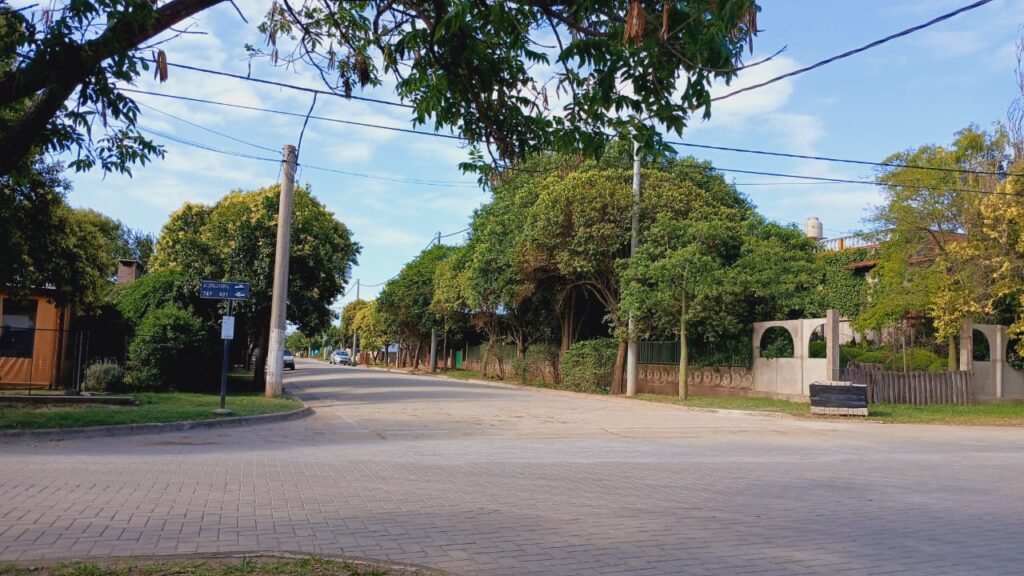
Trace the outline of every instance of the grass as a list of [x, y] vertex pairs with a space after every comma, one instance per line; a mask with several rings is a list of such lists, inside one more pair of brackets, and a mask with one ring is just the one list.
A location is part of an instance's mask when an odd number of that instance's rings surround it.
[[84, 562], [71, 562], [45, 567], [31, 567], [9, 564], [0, 566], [0, 576], [238, 576], [408, 576], [430, 574], [419, 570], [403, 568], [390, 568], [363, 562], [353, 562], [316, 558], [221, 558], [206, 560], [192, 560], [145, 563], [134, 563], [100, 564]]
[[[1024, 404], [979, 404], [966, 406], [944, 405], [917, 406], [898, 404], [870, 404], [868, 420], [894, 423], [981, 425], [1024, 425]], [[636, 396], [641, 400], [693, 407], [782, 413], [798, 416], [810, 417], [809, 404], [764, 398], [708, 397], [691, 397], [684, 401], [676, 397], [645, 394]]]
[[[33, 429], [79, 427], [143, 423], [170, 422], [220, 418], [211, 411], [219, 406], [219, 395], [169, 392], [165, 393], [141, 393], [133, 395], [141, 402], [138, 406], [116, 406], [94, 405], [72, 406], [0, 406], [0, 429]], [[298, 409], [301, 405], [297, 400], [290, 398], [267, 398], [261, 394], [248, 393], [228, 395], [226, 407], [234, 412], [231, 416], [244, 416], [275, 413]]]
[[458, 379], [476, 379], [481, 380], [485, 379], [480, 372], [458, 368], [456, 369], [451, 369], [443, 372], [442, 374], [447, 377]]

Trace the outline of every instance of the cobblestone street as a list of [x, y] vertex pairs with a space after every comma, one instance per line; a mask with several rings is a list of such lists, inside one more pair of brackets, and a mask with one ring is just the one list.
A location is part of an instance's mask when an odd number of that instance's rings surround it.
[[665, 405], [503, 386], [491, 386], [299, 361], [286, 386], [317, 410], [312, 418], [265, 426], [119, 438], [95, 438], [54, 442], [9, 440], [0, 445], [0, 560], [250, 551], [280, 551], [351, 555], [420, 564], [460, 574], [709, 574], [985, 574], [1024, 574], [1024, 429], [888, 425], [689, 412]]

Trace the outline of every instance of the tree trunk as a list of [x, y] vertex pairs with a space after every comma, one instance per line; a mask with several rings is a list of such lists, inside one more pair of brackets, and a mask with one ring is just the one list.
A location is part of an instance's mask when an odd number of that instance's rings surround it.
[[686, 400], [688, 396], [688, 359], [687, 336], [687, 323], [686, 319], [687, 309], [687, 303], [685, 295], [681, 301], [680, 327], [680, 331], [679, 335], [680, 339], [679, 383], [678, 394], [681, 399]]
[[[261, 314], [261, 320], [267, 320], [259, 322], [259, 332], [257, 354], [255, 359], [254, 372], [254, 383], [258, 389], [265, 389], [266, 381], [266, 365], [268, 358], [268, 352], [270, 332], [269, 317], [265, 317]], [[283, 361], [281, 358], [277, 360]]]
[[956, 342], [955, 338], [952, 334], [948, 336], [947, 370], [952, 372], [958, 370], [958, 358], [956, 352]]
[[415, 350], [412, 368], [415, 370], [419, 368], [420, 360], [421, 345], [421, 341], [417, 339]]
[[626, 356], [626, 342], [620, 339], [613, 371], [610, 394], [623, 394], [624, 373]]
[[561, 351], [563, 354], [568, 351], [571, 346], [574, 342], [574, 322], [575, 318], [573, 302], [571, 300], [560, 316], [561, 332]]

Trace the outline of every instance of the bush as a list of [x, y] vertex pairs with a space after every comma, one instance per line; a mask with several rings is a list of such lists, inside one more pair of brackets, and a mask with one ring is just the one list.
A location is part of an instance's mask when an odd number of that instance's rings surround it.
[[517, 380], [523, 384], [531, 384], [535, 382], [546, 382], [548, 374], [553, 382], [557, 383], [559, 379], [560, 348], [556, 345], [547, 343], [537, 343], [530, 346], [523, 358], [513, 357], [508, 362]]
[[[864, 364], [880, 364], [887, 370], [900, 372], [904, 370], [904, 356], [902, 350], [894, 352], [891, 348], [881, 348], [867, 349], [856, 346], [842, 346], [841, 351], [842, 364], [845, 366], [848, 361], [852, 361]], [[938, 372], [947, 370], [947, 359], [923, 348], [911, 348], [906, 351], [906, 370], [911, 371], [925, 371]]]
[[820, 341], [813, 341], [809, 342], [809, 358], [827, 358], [827, 342], [818, 340]]
[[190, 311], [172, 303], [148, 312], [138, 327], [137, 332], [129, 347], [127, 385], [134, 389], [148, 391], [164, 391], [172, 389], [193, 389], [211, 380], [214, 375], [211, 369], [210, 354], [215, 345], [205, 332], [202, 321]]
[[611, 386], [613, 372], [618, 346], [617, 340], [606, 338], [579, 342], [573, 345], [565, 354], [561, 361], [562, 388], [584, 392], [608, 392]]
[[124, 381], [125, 371], [117, 361], [112, 359], [95, 361], [87, 367], [83, 383], [83, 389], [92, 392], [112, 392], [120, 388]]

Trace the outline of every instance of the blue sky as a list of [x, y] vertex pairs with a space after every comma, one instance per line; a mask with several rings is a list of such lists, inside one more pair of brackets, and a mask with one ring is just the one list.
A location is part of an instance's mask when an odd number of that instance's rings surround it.
[[[919, 33], [857, 56], [715, 105], [711, 122], [694, 121], [682, 139], [698, 143], [880, 161], [892, 152], [927, 143], [949, 143], [954, 132], [973, 122], [984, 125], [1003, 119], [1014, 94], [1014, 41], [1024, 33], [1024, 0], [999, 0]], [[362, 178], [302, 168], [297, 178], [350, 227], [364, 250], [352, 277], [373, 285], [391, 277], [439, 231], [449, 233], [465, 228], [471, 211], [489, 198], [470, 175], [461, 175], [456, 166], [466, 156], [456, 143], [440, 139], [311, 121], [303, 142], [300, 163], [381, 176], [443, 182], [443, 186]], [[134, 178], [94, 173], [69, 175], [74, 185], [70, 203], [99, 210], [137, 228], [157, 233], [170, 213], [186, 201], [212, 202], [231, 189], [252, 189], [278, 180], [278, 165], [193, 148], [156, 138], [167, 147], [167, 159], [135, 170]], [[755, 83], [919, 23], [965, 4], [968, 0], [865, 0], [854, 2], [807, 0], [763, 0], [753, 60], [787, 46], [783, 56], [744, 72], [731, 88]], [[297, 141], [303, 120], [139, 95], [143, 126], [225, 149], [271, 157], [276, 153], [250, 146], [192, 127], [153, 108], [272, 150]], [[862, 228], [862, 220], [879, 196], [875, 187], [843, 184], [778, 184], [777, 177], [729, 175], [772, 220], [801, 223], [810, 214], [822, 219], [827, 237]], [[199, 16], [194, 28], [209, 34], [186, 36], [164, 46], [171, 61], [245, 74], [248, 67], [243, 44], [261, 44], [255, 26], [270, 0], [238, 2], [251, 23], [243, 24], [229, 4], [217, 7]], [[171, 68], [168, 83], [140, 80], [142, 89], [303, 113], [310, 107], [311, 95]], [[871, 178], [872, 170], [863, 167], [735, 154], [684, 150], [723, 167], [856, 179]], [[410, 127], [409, 117], [401, 109], [320, 96], [315, 111], [320, 115], [395, 126]], [[319, 87], [311, 73], [272, 69], [266, 62], [253, 63], [252, 75]], [[368, 95], [393, 99], [386, 86]], [[379, 288], [365, 288], [362, 297], [373, 297]]]

